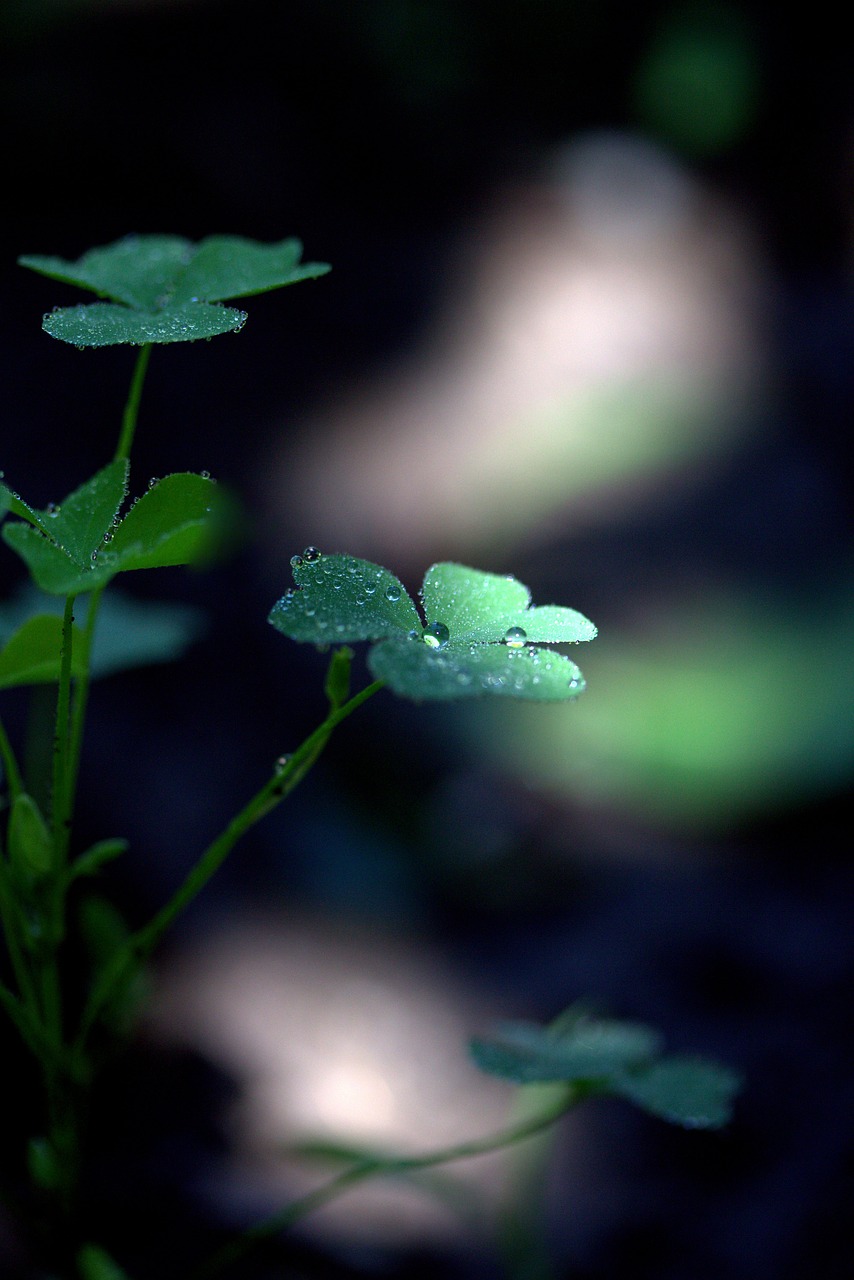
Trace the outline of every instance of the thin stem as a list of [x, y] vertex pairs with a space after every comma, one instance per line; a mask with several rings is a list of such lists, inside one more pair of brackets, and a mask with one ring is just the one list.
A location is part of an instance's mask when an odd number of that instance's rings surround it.
[[121, 431], [113, 461], [129, 458], [137, 423], [140, 400], [153, 344], [147, 343], [140, 348], [133, 372], [128, 398], [124, 412]]
[[52, 819], [56, 870], [61, 869], [66, 861], [70, 830], [72, 800], [69, 791], [69, 722], [71, 695], [71, 674], [73, 639], [72, 625], [75, 596], [67, 596], [63, 618], [62, 643], [53, 752], [53, 782]]
[[89, 1034], [99, 1014], [111, 996], [125, 979], [133, 966], [146, 958], [175, 919], [201, 892], [237, 843], [248, 830], [277, 806], [302, 780], [319, 757], [334, 729], [383, 686], [383, 681], [375, 681], [339, 707], [331, 710], [323, 722], [257, 792], [210, 845], [191, 869], [174, 895], [148, 923], [132, 935], [104, 970], [92, 993], [85, 1009], [74, 1048], [75, 1053], [82, 1053]]
[[485, 1137], [454, 1145], [429, 1153], [407, 1157], [369, 1157], [357, 1162], [319, 1187], [297, 1199], [275, 1214], [248, 1230], [216, 1252], [192, 1274], [192, 1280], [208, 1280], [241, 1259], [254, 1248], [290, 1228], [310, 1214], [334, 1200], [354, 1186], [372, 1177], [415, 1172], [464, 1159], [483, 1155], [519, 1143], [550, 1127], [576, 1104], [582, 1094], [568, 1085], [561, 1098], [536, 1116]]
[[67, 773], [68, 777], [69, 811], [68, 815], [69, 821], [73, 816], [73, 808], [76, 795], [89, 692], [91, 684], [91, 655], [97, 618], [103, 593], [105, 588], [106, 583], [92, 592], [89, 602], [86, 624], [84, 631], [81, 672], [76, 681], [74, 703], [69, 744]]

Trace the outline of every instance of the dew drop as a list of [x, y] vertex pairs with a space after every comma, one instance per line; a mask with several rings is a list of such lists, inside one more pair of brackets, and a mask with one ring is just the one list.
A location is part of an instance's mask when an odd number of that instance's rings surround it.
[[291, 754], [282, 754], [275, 762], [275, 771], [277, 774], [283, 772], [287, 767], [292, 757]]
[[210, 472], [207, 470], [203, 470], [199, 473], [202, 478], [207, 480], [210, 479]]
[[570, 689], [577, 689], [581, 687], [582, 682], [578, 677], [573, 677], [569, 680], [568, 685]]
[[321, 552], [316, 546], [307, 546], [302, 553], [304, 562], [309, 563], [313, 563], [321, 559]]
[[60, 513], [61, 508], [54, 503], [49, 503], [46, 509], [47, 515], [51, 518], [56, 518]]
[[424, 628], [422, 634], [422, 638], [425, 644], [432, 648], [437, 649], [444, 648], [448, 643], [450, 635], [448, 628], [442, 622], [433, 622]]
[[525, 630], [518, 626], [512, 626], [506, 631], [504, 639], [508, 648], [515, 650], [521, 649], [525, 646], [527, 639], [527, 634]]
[[148, 488], [151, 489], [157, 485], [158, 481], [157, 477], [151, 477], [148, 482]]
[[295, 553], [290, 559], [290, 564], [293, 569], [300, 567], [303, 563], [303, 557]]
[[393, 583], [386, 588], [385, 596], [387, 600], [392, 603], [397, 602], [401, 596], [401, 589], [397, 584]]
[[93, 565], [97, 561], [98, 555], [97, 550], [93, 550], [91, 554], [90, 559]]

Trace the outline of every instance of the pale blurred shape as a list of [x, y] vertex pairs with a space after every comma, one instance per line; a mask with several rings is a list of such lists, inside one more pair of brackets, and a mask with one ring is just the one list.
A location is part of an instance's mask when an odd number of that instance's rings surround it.
[[[236, 1180], [270, 1211], [323, 1180], [337, 1168], [301, 1164], [285, 1157], [286, 1147], [304, 1139], [321, 1139], [409, 1153], [427, 1151], [502, 1128], [513, 1091], [477, 1071], [467, 1058], [466, 1040], [493, 1019], [483, 1002], [469, 996], [424, 945], [343, 925], [255, 915], [230, 921], [194, 951], [171, 961], [160, 975], [150, 1017], [150, 1029], [157, 1038], [195, 1048], [236, 1078], [243, 1092], [232, 1118]], [[415, 1187], [381, 1180], [353, 1191], [317, 1216], [322, 1230], [393, 1241], [460, 1234], [461, 1226], [449, 1209]], [[492, 1157], [453, 1167], [462, 1187], [494, 1200], [500, 1185], [501, 1159]]]
[[618, 814], [668, 830], [724, 832], [741, 821], [799, 804], [845, 785], [854, 772], [854, 685], [850, 676], [854, 637], [852, 574], [847, 570], [836, 582], [795, 601], [771, 593], [707, 590], [702, 599], [657, 600], [648, 610], [643, 625], [628, 631], [611, 629], [584, 653], [588, 690], [572, 708], [484, 704], [456, 722], [475, 748], [516, 778], [571, 801], [574, 815]]
[[285, 436], [270, 477], [269, 505], [330, 550], [344, 549], [409, 568], [434, 557], [508, 546], [558, 523], [564, 528], [611, 519], [614, 503], [651, 497], [664, 485], [701, 473], [700, 463], [729, 448], [742, 429], [760, 381], [756, 310], [755, 252], [741, 220], [652, 144], [618, 134], [582, 139], [557, 157], [546, 179], [498, 199], [493, 217], [473, 230], [444, 314], [425, 349], [342, 403], [332, 403], [292, 442]]

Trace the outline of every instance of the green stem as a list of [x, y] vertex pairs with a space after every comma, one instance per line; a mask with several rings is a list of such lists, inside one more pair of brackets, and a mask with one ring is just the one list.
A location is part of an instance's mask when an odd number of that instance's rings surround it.
[[73, 818], [73, 807], [76, 794], [89, 692], [91, 684], [91, 655], [97, 618], [106, 583], [92, 592], [89, 602], [86, 624], [83, 635], [82, 670], [76, 681], [74, 702], [68, 754], [68, 789], [70, 801], [69, 819]]
[[69, 843], [72, 800], [69, 791], [69, 723], [71, 696], [71, 672], [73, 637], [72, 627], [75, 596], [68, 596], [66, 600], [63, 621], [62, 643], [53, 752], [53, 784], [52, 813], [55, 865], [57, 871], [64, 867]]
[[128, 398], [124, 412], [121, 431], [113, 461], [129, 458], [137, 423], [140, 399], [153, 344], [147, 343], [140, 348], [133, 372]]
[[406, 1157], [369, 1157], [357, 1162], [319, 1187], [299, 1198], [220, 1249], [192, 1273], [192, 1280], [208, 1280], [244, 1257], [253, 1249], [292, 1227], [304, 1218], [337, 1198], [354, 1186], [372, 1177], [416, 1172], [468, 1158], [479, 1156], [519, 1143], [547, 1129], [571, 1109], [579, 1099], [580, 1093], [568, 1085], [560, 1099], [535, 1116], [486, 1137], [454, 1145], [429, 1153]]
[[339, 707], [332, 709], [323, 722], [300, 746], [228, 824], [224, 830], [207, 848], [174, 895], [149, 922], [131, 936], [106, 967], [95, 987], [84, 1011], [74, 1049], [75, 1053], [82, 1054], [89, 1034], [100, 1012], [134, 966], [148, 956], [173, 921], [201, 892], [237, 843], [249, 829], [270, 812], [299, 784], [319, 757], [334, 729], [383, 686], [383, 681], [375, 681]]

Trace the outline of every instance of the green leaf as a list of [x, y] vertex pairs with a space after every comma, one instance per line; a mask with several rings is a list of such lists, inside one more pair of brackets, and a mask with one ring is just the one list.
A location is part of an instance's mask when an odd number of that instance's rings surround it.
[[129, 845], [127, 840], [119, 838], [113, 838], [100, 841], [92, 846], [72, 863], [67, 874], [67, 883], [81, 877], [89, 877], [95, 875], [104, 864], [117, 858], [127, 851]]
[[[55, 682], [59, 679], [62, 644], [62, 619], [55, 615], [40, 615], [30, 619], [21, 625], [0, 651], [0, 688]], [[72, 627], [72, 675], [79, 676], [83, 671], [81, 658], [84, 635], [78, 628]]]
[[398, 579], [383, 567], [352, 557], [329, 555], [306, 559], [305, 554], [292, 560], [294, 576], [298, 589], [290, 591], [275, 604], [269, 616], [270, 623], [292, 639], [320, 644], [358, 642], [421, 629], [421, 621], [414, 604]]
[[78, 305], [55, 310], [45, 315], [42, 328], [51, 336], [79, 347], [99, 347], [118, 344], [143, 345], [149, 343], [162, 344], [211, 338], [229, 332], [240, 332], [248, 315], [239, 309], [204, 303], [189, 303], [152, 313], [135, 311], [121, 305], [103, 302]]
[[125, 459], [108, 464], [70, 494], [59, 504], [52, 504], [42, 511], [33, 508], [17, 495], [8, 490], [11, 512], [24, 518], [29, 524], [43, 533], [72, 559], [82, 566], [99, 545], [116, 516], [127, 493], [127, 480], [129, 465]]
[[440, 622], [449, 628], [451, 645], [502, 641], [510, 628], [521, 628], [525, 634], [522, 639], [532, 643], [553, 642], [574, 642], [593, 639], [597, 633], [595, 626], [578, 612], [559, 606], [546, 606], [530, 609], [530, 591], [514, 577], [493, 574], [452, 563], [445, 562], [433, 565], [426, 573], [421, 594], [428, 622]]
[[12, 805], [8, 831], [9, 858], [12, 869], [23, 875], [26, 880], [33, 878], [42, 879], [51, 869], [53, 845], [49, 829], [35, 800], [28, 793], [21, 792], [15, 798]]
[[16, 523], [3, 525], [2, 537], [24, 560], [36, 585], [48, 594], [66, 596], [88, 592], [106, 584], [119, 573], [136, 569], [207, 563], [212, 558], [224, 538], [232, 506], [209, 477], [179, 472], [155, 483], [131, 508], [125, 517], [117, 523], [114, 483], [107, 502], [98, 480], [108, 472], [125, 475], [127, 463], [113, 463], [52, 511], [40, 513], [27, 509], [39, 524]]
[[734, 1100], [742, 1085], [740, 1077], [728, 1068], [706, 1059], [687, 1057], [666, 1057], [614, 1082], [613, 1091], [655, 1116], [687, 1128], [720, 1128], [731, 1120]]
[[204, 563], [213, 558], [218, 542], [218, 533], [224, 512], [216, 483], [207, 477], [191, 473], [177, 473], [167, 476], [150, 487], [133, 506], [117, 528], [107, 551], [102, 552], [106, 564], [115, 566], [115, 572], [140, 569]]
[[100, 296], [124, 303], [139, 310], [156, 310], [172, 292], [174, 284], [191, 260], [194, 246], [190, 241], [177, 236], [129, 235], [109, 245], [91, 249], [74, 262], [52, 256], [26, 255], [19, 258], [18, 263], [43, 275], [94, 292]]
[[474, 1040], [470, 1046], [473, 1059], [481, 1070], [519, 1084], [552, 1082], [591, 1083], [607, 1089], [628, 1070], [647, 1063], [658, 1054], [661, 1044], [659, 1034], [644, 1025], [628, 1022], [593, 1020], [581, 1015], [560, 1030], [527, 1023], [504, 1024], [491, 1036]]
[[172, 299], [174, 305], [194, 298], [215, 301], [255, 295], [306, 279], [319, 277], [331, 270], [326, 263], [299, 263], [303, 245], [295, 238], [268, 245], [234, 236], [212, 236], [200, 242], [188, 266], [176, 283]]
[[584, 679], [578, 667], [569, 658], [549, 650], [530, 648], [516, 650], [497, 644], [474, 646], [461, 650], [449, 645], [440, 649], [430, 648], [420, 637], [387, 639], [378, 644], [369, 652], [368, 665], [375, 678], [383, 680], [398, 695], [418, 700], [445, 700], [489, 695], [547, 701], [572, 699], [584, 690]]
[[426, 614], [426, 626], [398, 579], [377, 564], [339, 555], [321, 555], [310, 547], [311, 554], [292, 558], [296, 586], [274, 605], [268, 621], [292, 639], [320, 643], [379, 640], [368, 655], [369, 670], [396, 693], [414, 699], [445, 700], [490, 695], [552, 701], [574, 698], [585, 688], [579, 667], [561, 654], [532, 646], [528, 640], [574, 642], [595, 637], [596, 627], [576, 611], [556, 606], [531, 609], [528, 589], [515, 579], [449, 563], [434, 564], [427, 572], [421, 594]]
[[50, 335], [79, 346], [95, 346], [190, 341], [239, 330], [247, 318], [243, 311], [216, 305], [225, 299], [254, 295], [327, 273], [329, 266], [319, 263], [298, 263], [303, 246], [293, 238], [269, 245], [234, 236], [214, 236], [195, 244], [179, 236], [129, 236], [109, 245], [91, 250], [74, 263], [57, 257], [31, 255], [20, 258], [19, 264], [47, 276], [94, 292], [109, 302], [57, 309], [44, 317], [43, 327]]

